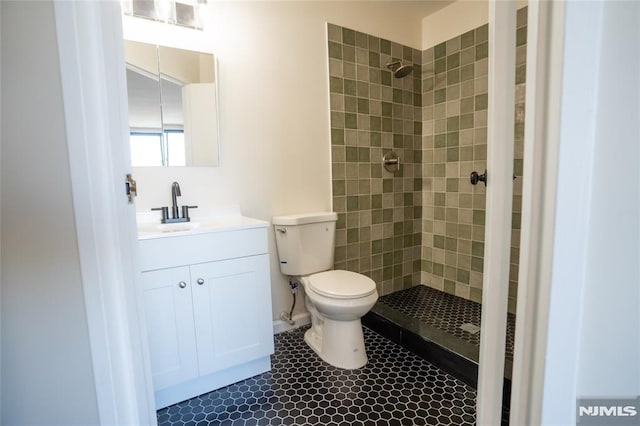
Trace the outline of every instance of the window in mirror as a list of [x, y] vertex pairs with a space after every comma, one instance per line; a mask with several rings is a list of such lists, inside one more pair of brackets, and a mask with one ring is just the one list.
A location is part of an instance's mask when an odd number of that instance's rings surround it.
[[154, 166], [186, 166], [184, 132], [180, 130], [166, 130], [162, 133], [155, 132], [130, 132], [130, 142], [132, 163], [139, 167]]
[[130, 135], [130, 143], [132, 164], [139, 166], [163, 166], [162, 143], [162, 135], [159, 133], [154, 133], [132, 132]]
[[165, 136], [167, 143], [167, 166], [186, 166], [185, 149], [185, 140], [183, 131], [175, 130], [165, 130]]
[[[126, 40], [125, 44], [130, 121], [132, 160], [133, 166], [214, 166], [219, 164], [218, 149], [217, 98], [215, 71], [215, 60], [212, 54], [130, 41]], [[159, 142], [149, 143], [152, 137], [159, 138]], [[150, 159], [139, 158], [145, 153], [149, 153]], [[143, 145], [142, 149], [133, 145]]]

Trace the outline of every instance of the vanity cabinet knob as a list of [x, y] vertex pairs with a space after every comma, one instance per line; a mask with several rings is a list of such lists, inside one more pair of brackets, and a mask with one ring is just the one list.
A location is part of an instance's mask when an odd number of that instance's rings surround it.
[[187, 284], [185, 281], [180, 281], [179, 283], [179, 287], [183, 289], [186, 288]]
[[203, 285], [205, 281], [203, 280], [205, 279], [200, 278], [198, 279], [197, 280], [197, 284], [199, 285]]

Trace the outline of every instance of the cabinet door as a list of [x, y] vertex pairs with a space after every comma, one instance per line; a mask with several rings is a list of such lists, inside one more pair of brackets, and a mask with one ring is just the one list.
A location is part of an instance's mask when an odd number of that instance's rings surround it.
[[178, 267], [167, 269], [147, 272], [143, 273], [144, 304], [154, 389], [156, 390], [177, 384], [197, 376], [198, 371], [191, 288], [189, 267]]
[[268, 255], [260, 255], [223, 261], [192, 265], [191, 274], [194, 283], [193, 296], [200, 374], [207, 374], [265, 356], [273, 353], [273, 331], [272, 327], [269, 264]]

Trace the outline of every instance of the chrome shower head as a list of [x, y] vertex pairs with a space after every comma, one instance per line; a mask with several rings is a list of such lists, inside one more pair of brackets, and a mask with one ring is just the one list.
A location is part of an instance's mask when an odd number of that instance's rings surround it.
[[391, 70], [394, 74], [394, 78], [402, 78], [412, 73], [413, 69], [413, 66], [409, 64], [403, 65], [401, 60], [396, 60], [398, 61], [393, 61], [386, 64], [387, 68]]
[[402, 78], [407, 76], [412, 73], [413, 69], [413, 65], [401, 65], [396, 71], [395, 69], [394, 76], [397, 78]]

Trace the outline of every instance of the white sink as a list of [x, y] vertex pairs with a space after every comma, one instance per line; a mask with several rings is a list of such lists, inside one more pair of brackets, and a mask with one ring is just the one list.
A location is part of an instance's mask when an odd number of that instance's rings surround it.
[[235, 208], [231, 209], [227, 209], [192, 218], [191, 222], [172, 223], [164, 224], [160, 223], [160, 218], [157, 213], [139, 212], [137, 226], [139, 240], [146, 239], [174, 237], [186, 235], [256, 228], [268, 227], [269, 223], [264, 221], [247, 217], [241, 215], [239, 208]]
[[138, 235], [145, 235], [163, 233], [182, 232], [191, 231], [200, 227], [200, 222], [184, 222], [180, 223], [137, 223]]

